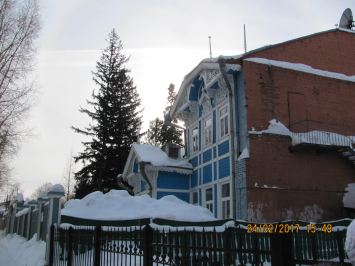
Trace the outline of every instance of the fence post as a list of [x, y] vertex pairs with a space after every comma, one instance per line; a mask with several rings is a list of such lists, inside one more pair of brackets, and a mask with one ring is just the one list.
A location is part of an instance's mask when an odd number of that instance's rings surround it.
[[147, 224], [143, 230], [143, 240], [142, 238], [143, 244], [143, 266], [153, 266], [153, 258], [152, 247], [151, 245], [153, 241], [153, 229], [148, 225]]
[[339, 258], [341, 263], [345, 262], [344, 261], [344, 249], [341, 235], [341, 231], [339, 229], [336, 231], [336, 235], [338, 250]]
[[276, 266], [295, 265], [293, 262], [293, 257], [292, 253], [293, 249], [293, 245], [292, 241], [293, 235], [292, 233], [272, 233], [271, 235], [270, 233], [271, 251], [272, 251], [271, 258], [271, 264], [272, 266]]
[[72, 260], [73, 248], [72, 239], [73, 231], [74, 231], [73, 227], [70, 226], [69, 230], [68, 243], [68, 255], [67, 260], [68, 258], [67, 265], [68, 266], [72, 266]]
[[100, 256], [101, 238], [101, 226], [99, 225], [97, 226], [96, 226], [94, 234], [94, 266], [100, 266]]
[[29, 209], [27, 225], [26, 239], [29, 240], [29, 238], [31, 230], [31, 225], [32, 213], [35, 208], [38, 204], [37, 201], [33, 200], [32, 200], [28, 202]]
[[50, 258], [51, 246], [50, 248], [51, 240], [51, 226], [55, 224], [60, 225], [61, 207], [61, 199], [65, 194], [63, 185], [57, 184], [55, 186], [54, 184], [48, 194], [49, 202], [49, 210], [48, 214], [49, 216], [47, 221], [46, 244], [46, 265], [50, 265]]
[[38, 199], [38, 213], [37, 230], [37, 237], [36, 241], [39, 241], [41, 236], [41, 228], [42, 216], [42, 212], [44, 204], [48, 201], [48, 192], [44, 190], [41, 193], [39, 198]]

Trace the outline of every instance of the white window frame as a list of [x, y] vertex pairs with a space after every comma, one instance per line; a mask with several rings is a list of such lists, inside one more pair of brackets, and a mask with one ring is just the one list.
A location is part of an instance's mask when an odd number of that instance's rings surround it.
[[[219, 132], [220, 138], [222, 138], [229, 135], [230, 130], [229, 119], [229, 107], [228, 105], [224, 105], [218, 110], [219, 120]], [[221, 113], [225, 108], [226, 110], [226, 112], [222, 114]], [[227, 124], [227, 128], [226, 126]]]
[[[206, 187], [208, 188], [204, 189], [204, 195], [205, 203], [205, 207], [208, 209], [214, 214], [214, 202], [213, 187]], [[207, 190], [211, 190], [211, 199], [207, 200]]]
[[[198, 152], [199, 148], [199, 128], [200, 127], [196, 126], [191, 129], [192, 148], [192, 153], [194, 153]], [[194, 131], [195, 129], [197, 133], [195, 134], [194, 135]]]
[[[213, 121], [212, 116], [210, 116], [204, 120], [204, 146], [207, 146], [212, 144], [213, 140]], [[209, 119], [210, 121], [210, 125], [206, 126], [206, 123]]]
[[[231, 207], [231, 186], [230, 182], [225, 182], [227, 183], [222, 183], [220, 186], [221, 204], [221, 218], [223, 219], [227, 219], [231, 218], [232, 213], [231, 212], [232, 208]], [[223, 196], [223, 186], [225, 186], [227, 185], [229, 186], [229, 190], [227, 195], [225, 196]]]

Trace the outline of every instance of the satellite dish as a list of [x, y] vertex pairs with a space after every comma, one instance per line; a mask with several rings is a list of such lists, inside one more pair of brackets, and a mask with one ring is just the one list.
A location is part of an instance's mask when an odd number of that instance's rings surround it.
[[347, 8], [343, 13], [340, 20], [339, 27], [340, 28], [351, 30], [353, 26], [353, 17], [352, 12], [350, 8]]

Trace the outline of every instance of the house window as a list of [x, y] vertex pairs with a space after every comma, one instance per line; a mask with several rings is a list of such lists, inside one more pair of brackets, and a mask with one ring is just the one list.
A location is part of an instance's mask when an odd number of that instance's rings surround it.
[[221, 109], [220, 110], [220, 136], [223, 137], [227, 135], [228, 135], [229, 130], [228, 115], [228, 107], [226, 106]]
[[204, 134], [205, 132], [205, 144], [206, 146], [212, 143], [212, 119], [211, 117], [206, 120], [205, 121]]
[[211, 211], [213, 214], [213, 192], [212, 188], [209, 188], [205, 190], [205, 207]]
[[193, 192], [192, 195], [192, 204], [194, 205], [198, 205], [198, 192]]
[[225, 183], [227, 184], [222, 184], [221, 188], [222, 202], [222, 219], [226, 219], [230, 218], [230, 183]]
[[192, 149], [193, 147], [193, 152], [199, 151], [198, 150], [198, 136], [199, 134], [198, 127], [197, 127], [193, 129], [192, 132], [192, 139], [193, 145]]

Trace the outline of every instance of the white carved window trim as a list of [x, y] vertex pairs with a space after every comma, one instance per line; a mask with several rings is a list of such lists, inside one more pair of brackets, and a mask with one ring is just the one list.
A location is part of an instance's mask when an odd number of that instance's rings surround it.
[[230, 128], [229, 121], [229, 106], [227, 105], [225, 105], [218, 109], [219, 123], [218, 127], [219, 129], [219, 134], [220, 138], [222, 138], [229, 135]]
[[[212, 144], [213, 136], [213, 120], [211, 115], [204, 120], [204, 145], [205, 147]], [[207, 125], [207, 122], [209, 122], [209, 125]]]
[[[225, 182], [227, 183], [222, 183], [220, 187], [221, 193], [220, 191], [221, 199], [221, 218], [223, 219], [227, 219], [231, 218], [231, 209], [232, 211], [231, 204], [231, 187], [230, 182]], [[226, 186], [229, 186], [229, 190], [228, 191], [226, 190]]]
[[191, 133], [192, 153], [194, 153], [198, 152], [199, 148], [199, 130], [198, 126], [196, 126], [191, 129]]
[[213, 195], [214, 197], [213, 191], [213, 187], [209, 187], [204, 190], [205, 207], [211, 211], [213, 214], [214, 212], [214, 200]]

